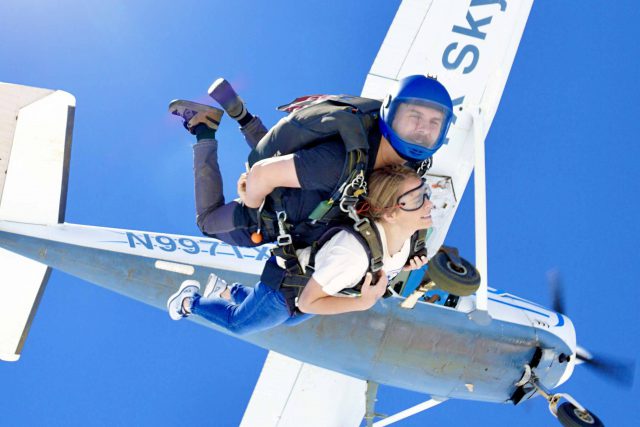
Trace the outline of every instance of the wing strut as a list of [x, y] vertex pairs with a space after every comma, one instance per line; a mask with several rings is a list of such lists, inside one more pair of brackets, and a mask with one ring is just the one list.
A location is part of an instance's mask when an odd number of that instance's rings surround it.
[[447, 400], [446, 398], [433, 398], [420, 404], [414, 406], [384, 419], [373, 424], [373, 427], [380, 427], [387, 426], [401, 420], [413, 415], [431, 408]]
[[477, 106], [473, 106], [470, 113], [473, 121], [474, 145], [474, 183], [475, 205], [475, 225], [476, 267], [480, 273], [481, 279], [480, 287], [476, 293], [476, 311], [469, 315], [472, 319], [481, 324], [488, 324], [491, 318], [488, 312], [488, 294], [487, 289], [488, 277], [487, 244], [486, 199], [485, 158], [485, 130], [481, 107]]

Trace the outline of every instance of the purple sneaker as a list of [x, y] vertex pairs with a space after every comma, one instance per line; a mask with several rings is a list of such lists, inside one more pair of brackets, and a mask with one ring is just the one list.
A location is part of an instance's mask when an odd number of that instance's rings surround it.
[[224, 109], [230, 117], [238, 121], [242, 120], [247, 115], [247, 110], [243, 101], [238, 95], [228, 81], [223, 78], [219, 78], [211, 85], [208, 91], [209, 96], [218, 102]]
[[203, 124], [215, 131], [218, 127], [221, 119], [224, 112], [220, 109], [206, 105], [186, 100], [173, 100], [169, 105], [169, 112], [174, 115], [181, 117], [183, 120], [183, 124], [188, 131], [193, 134], [196, 126]]

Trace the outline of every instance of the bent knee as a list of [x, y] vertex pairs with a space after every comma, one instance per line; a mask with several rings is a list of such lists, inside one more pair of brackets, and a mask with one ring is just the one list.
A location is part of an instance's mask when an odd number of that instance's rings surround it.
[[211, 234], [207, 232], [206, 221], [207, 214], [199, 214], [201, 215], [196, 215], [196, 223], [199, 230], [200, 230], [202, 234], [206, 235]]
[[231, 324], [226, 327], [228, 331], [236, 335], [241, 336], [247, 335], [254, 331], [253, 330], [253, 329], [246, 326], [247, 325], [241, 325]]

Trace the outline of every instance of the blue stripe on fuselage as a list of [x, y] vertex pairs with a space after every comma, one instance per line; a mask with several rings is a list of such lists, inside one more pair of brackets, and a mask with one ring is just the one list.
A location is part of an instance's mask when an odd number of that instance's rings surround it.
[[510, 306], [524, 310], [539, 314], [545, 317], [549, 318], [550, 316], [544, 313], [531, 309], [517, 305], [509, 303], [493, 298], [489, 298], [489, 300], [493, 301]]
[[[488, 292], [498, 295], [502, 297], [509, 298], [513, 300], [523, 302], [540, 308], [547, 309], [540, 305], [518, 297], [511, 295], [503, 290], [498, 290], [488, 289]], [[518, 308], [540, 314], [548, 318], [552, 317], [551, 316], [528, 308], [498, 300], [489, 297], [490, 300], [495, 301], [500, 303]], [[558, 321], [555, 327], [562, 327], [565, 323], [563, 315], [560, 313], [554, 313], [558, 316]]]

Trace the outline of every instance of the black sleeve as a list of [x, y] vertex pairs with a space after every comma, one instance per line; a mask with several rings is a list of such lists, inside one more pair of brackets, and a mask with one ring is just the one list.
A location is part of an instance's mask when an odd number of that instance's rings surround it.
[[303, 149], [294, 154], [294, 162], [298, 179], [301, 185], [302, 189], [307, 190], [332, 191], [337, 185], [344, 167], [345, 158], [346, 154], [344, 146], [341, 141], [327, 141], [309, 148]]

